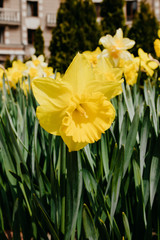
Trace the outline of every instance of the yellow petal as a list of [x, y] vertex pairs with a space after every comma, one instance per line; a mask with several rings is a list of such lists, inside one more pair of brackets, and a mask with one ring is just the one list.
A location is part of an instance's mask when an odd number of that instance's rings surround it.
[[120, 28], [116, 30], [116, 34], [115, 34], [114, 38], [118, 39], [122, 39], [123, 37], [123, 33], [121, 28]]
[[38, 79], [34, 79], [32, 83], [32, 85], [33, 93], [37, 101], [40, 105], [46, 105], [49, 103], [50, 103], [57, 107], [62, 108], [68, 105], [70, 99], [72, 95], [72, 89], [68, 84], [61, 81], [58, 81], [54, 79], [50, 78], [40, 78]]
[[157, 68], [159, 64], [155, 61], [149, 61], [148, 64], [149, 67], [154, 70]]
[[83, 54], [79, 54], [79, 52], [75, 57], [70, 65], [67, 70], [64, 76], [63, 77], [63, 82], [69, 83], [73, 88], [74, 93], [77, 94], [81, 94], [86, 88], [87, 84], [88, 84], [94, 80], [94, 77], [93, 72], [91, 66]]
[[148, 54], [144, 52], [140, 47], [138, 50], [138, 54], [140, 58], [144, 61], [148, 61], [149, 59]]
[[49, 103], [46, 105], [41, 105], [37, 107], [36, 112], [37, 117], [42, 128], [43, 128], [48, 132], [55, 135], [60, 135], [60, 134], [59, 130], [63, 119], [65, 114], [65, 109], [63, 108], [59, 108]]
[[67, 146], [69, 150], [69, 152], [74, 151], [78, 151], [83, 148], [89, 143], [86, 142], [79, 142], [81, 143], [77, 142], [74, 142], [72, 138], [72, 137], [67, 136], [63, 133], [61, 133], [61, 136], [63, 140]]
[[105, 48], [109, 48], [114, 44], [114, 40], [112, 36], [108, 34], [107, 35], [100, 38], [99, 43], [100, 45], [101, 43], [104, 47]]
[[130, 38], [125, 38], [124, 37], [123, 42], [124, 49], [128, 49], [132, 48], [135, 44], [135, 41], [133, 40], [128, 39]]
[[154, 47], [156, 54], [157, 57], [160, 57], [160, 40], [158, 39], [157, 38], [154, 42]]

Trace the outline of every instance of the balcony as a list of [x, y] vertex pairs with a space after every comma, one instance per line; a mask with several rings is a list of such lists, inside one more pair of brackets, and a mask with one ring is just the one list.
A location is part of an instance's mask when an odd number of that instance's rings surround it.
[[0, 25], [20, 25], [20, 12], [18, 10], [14, 10], [5, 8], [0, 8]]
[[48, 13], [46, 17], [47, 17], [46, 20], [47, 27], [55, 27], [56, 25], [56, 13]]

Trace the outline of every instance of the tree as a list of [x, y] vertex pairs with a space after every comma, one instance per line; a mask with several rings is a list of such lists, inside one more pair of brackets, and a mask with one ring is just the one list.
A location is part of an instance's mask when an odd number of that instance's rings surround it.
[[42, 31], [40, 27], [38, 27], [35, 32], [34, 38], [34, 42], [35, 54], [37, 56], [42, 55], [40, 54], [44, 55], [44, 40]]
[[124, 30], [125, 26], [125, 18], [123, 10], [124, 2], [124, 0], [103, 0], [102, 4], [101, 5], [101, 15], [102, 19], [101, 23], [103, 34], [103, 35], [108, 34], [114, 35], [116, 31], [116, 29], [121, 28]]
[[66, 0], [65, 3], [61, 3], [57, 16], [57, 26], [53, 29], [52, 33], [52, 37], [49, 48], [51, 55], [49, 61], [49, 65], [58, 71], [64, 72], [78, 51], [93, 50], [97, 47], [100, 36], [100, 32], [99, 27], [96, 21], [96, 14], [94, 6], [91, 0], [84, 0], [86, 1], [78, 0]]
[[158, 26], [158, 22], [153, 12], [151, 11], [150, 6], [145, 0], [141, 2], [140, 6], [140, 10], [135, 16], [132, 26], [129, 31], [128, 33], [128, 37], [136, 41], [136, 44], [132, 50], [131, 48], [132, 54], [133, 52], [136, 56], [138, 48], [142, 48], [145, 52], [152, 53], [154, 53], [154, 48], [153, 44], [155, 39], [157, 38]]

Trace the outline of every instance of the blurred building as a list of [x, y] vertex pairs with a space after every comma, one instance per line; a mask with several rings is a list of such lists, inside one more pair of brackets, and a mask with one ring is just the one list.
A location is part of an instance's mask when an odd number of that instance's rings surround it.
[[36, 29], [40, 26], [43, 32], [43, 36], [45, 41], [45, 52], [47, 56], [49, 54], [48, 49], [51, 37], [51, 32], [52, 28], [56, 25], [56, 14], [60, 4], [60, 0], [0, 0], [0, 63], [4, 62], [4, 60], [9, 56], [12, 60], [16, 56], [17, 58], [22, 59], [28, 57], [34, 53], [33, 43], [34, 39], [34, 33]]
[[[34, 33], [36, 29], [40, 26], [42, 30], [45, 43], [45, 53], [48, 58], [49, 54], [48, 48], [50, 43], [51, 37], [51, 33], [52, 29], [56, 24], [56, 14], [61, 2], [66, 0], [0, 0], [0, 63], [3, 63], [7, 57], [14, 58], [15, 56], [20, 59], [23, 59], [28, 57], [34, 53], [34, 49], [33, 45], [34, 39]], [[126, 24], [131, 25], [135, 14], [139, 8], [140, 2], [142, 0], [125, 0], [124, 11], [126, 18]], [[147, 0], [150, 4], [152, 9], [154, 11], [157, 18], [160, 22], [160, 0]], [[95, 5], [97, 16], [97, 20], [99, 23], [101, 19], [100, 15], [101, 5], [102, 0], [92, 0]]]

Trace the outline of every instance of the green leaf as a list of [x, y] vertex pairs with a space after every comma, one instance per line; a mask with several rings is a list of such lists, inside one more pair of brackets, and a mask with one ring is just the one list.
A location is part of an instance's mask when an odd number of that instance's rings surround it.
[[35, 201], [35, 202], [39, 208], [42, 214], [44, 220], [45, 220], [47, 227], [51, 234], [54, 240], [60, 240], [56, 232], [55, 231], [51, 222], [48, 215], [45, 210], [38, 198], [37, 198], [35, 194], [33, 194], [33, 198]]
[[124, 152], [124, 163], [123, 176], [124, 176], [126, 172], [129, 165], [130, 161], [133, 151], [136, 141], [137, 131], [138, 133], [139, 117], [139, 110], [137, 109], [136, 111], [132, 122], [130, 128], [127, 138], [125, 147]]
[[105, 175], [106, 179], [108, 178], [109, 170], [109, 162], [108, 149], [106, 137], [106, 135], [102, 134], [101, 141], [101, 156], [103, 164]]
[[123, 211], [122, 214], [123, 222], [124, 226], [126, 235], [128, 240], [131, 240], [131, 234], [129, 224], [128, 219], [125, 213]]
[[151, 164], [150, 175], [150, 201], [151, 207], [152, 207], [154, 199], [156, 192], [160, 177], [160, 160], [159, 156], [153, 156]]
[[83, 226], [85, 234], [85, 237], [90, 240], [98, 240], [98, 236], [96, 228], [94, 222], [93, 218], [89, 209], [86, 204], [84, 204], [83, 209]]
[[77, 152], [73, 152], [69, 153], [69, 155], [67, 159], [67, 184], [65, 200], [66, 202], [66, 217], [65, 222], [66, 220], [65, 227], [65, 240], [69, 240], [72, 234], [75, 234], [75, 230], [78, 216], [82, 194], [82, 192], [83, 180], [82, 175], [81, 156], [79, 151]]
[[148, 106], [146, 110], [145, 109], [145, 114], [143, 120], [142, 127], [141, 125], [140, 146], [140, 164], [141, 178], [143, 173], [143, 172], [145, 165], [145, 159], [147, 147], [148, 137], [149, 136], [150, 124], [149, 113], [150, 115], [149, 108]]
[[110, 212], [111, 218], [112, 220], [115, 213], [118, 201], [120, 191], [121, 183], [123, 172], [123, 168], [124, 152], [124, 148], [122, 147], [119, 152], [118, 155], [117, 159], [114, 160], [116, 161], [115, 168], [113, 174], [112, 184], [111, 193], [111, 208]]

